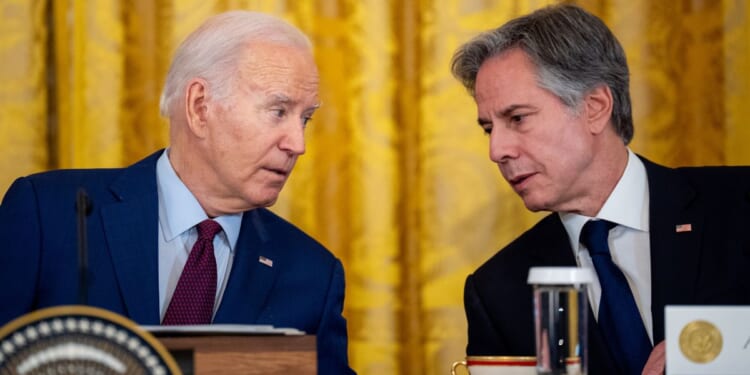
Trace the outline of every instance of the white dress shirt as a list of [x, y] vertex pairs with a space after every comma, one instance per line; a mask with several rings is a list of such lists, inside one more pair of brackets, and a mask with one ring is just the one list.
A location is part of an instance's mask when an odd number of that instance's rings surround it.
[[[158, 159], [156, 169], [157, 179], [159, 219], [158, 244], [158, 266], [160, 321], [164, 318], [166, 311], [190, 252], [198, 237], [196, 225], [208, 217], [197, 200], [176, 174], [168, 159], [168, 148]], [[233, 215], [220, 216], [213, 219], [221, 225], [222, 231], [217, 234], [213, 242], [217, 268], [217, 285], [214, 315], [218, 308], [229, 276], [242, 219], [242, 213]]]
[[[649, 223], [649, 192], [646, 171], [642, 161], [628, 148], [629, 157], [625, 171], [596, 217], [597, 218], [619, 224], [609, 232], [609, 245], [614, 263], [621, 269], [627, 280], [636, 302], [649, 337], [653, 343], [653, 322], [651, 314], [651, 273]], [[592, 309], [597, 319], [601, 295], [601, 288], [588, 249], [579, 242], [580, 234], [585, 223], [592, 218], [581, 215], [569, 213], [560, 213], [560, 217], [568, 234], [577, 263], [580, 267], [592, 269], [595, 276], [594, 282], [588, 286], [588, 294]]]

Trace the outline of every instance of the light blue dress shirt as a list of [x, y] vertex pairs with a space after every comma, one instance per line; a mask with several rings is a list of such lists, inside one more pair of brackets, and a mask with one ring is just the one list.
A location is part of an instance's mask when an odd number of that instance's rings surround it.
[[[195, 226], [208, 217], [195, 197], [179, 178], [170, 163], [167, 149], [159, 158], [156, 166], [159, 216], [158, 247], [158, 266], [160, 321], [164, 316], [190, 252], [198, 236]], [[221, 225], [222, 230], [214, 239], [214, 251], [217, 267], [217, 286], [214, 315], [218, 308], [229, 277], [242, 219], [242, 213], [222, 216], [212, 218]]]

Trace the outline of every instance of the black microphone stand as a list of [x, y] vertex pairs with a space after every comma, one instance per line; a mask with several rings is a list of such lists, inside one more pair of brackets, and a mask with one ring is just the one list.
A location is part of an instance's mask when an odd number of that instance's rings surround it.
[[91, 213], [91, 204], [87, 194], [84, 188], [79, 188], [76, 199], [77, 224], [78, 242], [78, 256], [79, 286], [78, 290], [79, 304], [84, 305], [88, 305], [88, 284], [87, 286], [88, 264], [87, 233], [86, 218]]

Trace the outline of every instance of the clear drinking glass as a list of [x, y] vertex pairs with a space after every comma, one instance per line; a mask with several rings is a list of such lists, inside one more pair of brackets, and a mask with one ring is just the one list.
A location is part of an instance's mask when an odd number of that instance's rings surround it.
[[564, 375], [587, 375], [587, 317], [588, 307], [586, 285], [593, 280], [592, 270], [575, 267], [532, 267], [529, 272], [528, 281], [533, 287], [535, 333], [537, 366], [537, 374]]

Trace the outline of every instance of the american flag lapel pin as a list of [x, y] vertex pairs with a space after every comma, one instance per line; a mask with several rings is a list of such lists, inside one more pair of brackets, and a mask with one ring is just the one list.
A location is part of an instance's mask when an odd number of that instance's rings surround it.
[[682, 224], [676, 225], [675, 229], [676, 233], [691, 232], [692, 230], [692, 225], [688, 223], [689, 224]]
[[270, 259], [263, 256], [259, 256], [259, 262], [269, 267], [273, 267], [273, 261]]

